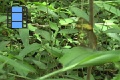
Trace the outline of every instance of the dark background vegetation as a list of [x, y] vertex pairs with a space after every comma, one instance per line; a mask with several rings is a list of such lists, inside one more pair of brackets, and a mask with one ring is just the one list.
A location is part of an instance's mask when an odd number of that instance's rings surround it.
[[[89, 19], [89, 0], [21, 0], [17, 1], [11, 0], [0, 0], [0, 80], [48, 80], [86, 80], [87, 71], [86, 67], [90, 66], [94, 66], [92, 70], [91, 80], [120, 80], [120, 72], [119, 74], [120, 65], [119, 61], [120, 61], [120, 24], [120, 0], [94, 0], [94, 32], [97, 37], [97, 50], [95, 51], [89, 48], [89, 46], [86, 34], [88, 32], [81, 29], [76, 29], [75, 25], [79, 17], [81, 17], [85, 19]], [[6, 20], [6, 16], [7, 8], [12, 5], [16, 5], [25, 6], [28, 8], [28, 28], [24, 29], [13, 29], [7, 28]]]

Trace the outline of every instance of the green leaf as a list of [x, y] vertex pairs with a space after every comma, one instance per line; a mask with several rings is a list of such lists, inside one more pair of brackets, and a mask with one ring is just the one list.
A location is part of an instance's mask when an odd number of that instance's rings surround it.
[[33, 61], [35, 64], [36, 65], [40, 68], [38, 69], [47, 69], [47, 66], [43, 63], [39, 61], [33, 60]]
[[84, 61], [79, 64], [80, 65], [88, 66], [95, 65], [99, 65], [104, 64], [110, 62], [116, 62], [120, 60], [119, 56], [120, 54], [119, 55], [120, 50], [115, 50], [117, 51], [98, 51], [94, 53], [94, 54], [87, 57], [83, 60]]
[[119, 55], [120, 50], [112, 51], [93, 51], [89, 49], [78, 47], [74, 47], [76, 48], [69, 49], [71, 50], [64, 55], [63, 54], [63, 58], [62, 56], [59, 61], [63, 64], [64, 68], [65, 67], [77, 64], [78, 63], [80, 64], [78, 65], [85, 66], [98, 65], [103, 64], [109, 62], [119, 61], [120, 59], [119, 57], [120, 53]]
[[43, 30], [38, 30], [38, 28], [35, 32], [35, 33], [40, 35], [44, 38], [49, 41], [53, 39], [52, 38], [51, 34], [47, 31]]
[[67, 18], [68, 16], [63, 12], [59, 12], [59, 15], [63, 18]]
[[40, 48], [41, 48], [41, 45], [36, 43], [34, 43], [32, 44], [27, 46], [19, 53], [18, 57], [22, 58], [26, 57], [24, 56], [27, 55], [27, 54]]
[[38, 28], [36, 27], [35, 27], [30, 24], [28, 24], [28, 28], [30, 31], [34, 31]]
[[0, 73], [4, 73], [6, 71], [3, 70], [4, 66], [6, 63], [5, 61], [4, 63], [0, 64]]
[[4, 41], [0, 42], [0, 51], [4, 50], [5, 47], [6, 49], [6, 45], [11, 41]]
[[119, 35], [116, 33], [107, 33], [108, 36], [119, 41], [120, 41], [120, 35]]
[[40, 80], [45, 79], [51, 76], [61, 72], [66, 71], [70, 69], [72, 69], [79, 65], [82, 67], [84, 66], [85, 67], [90, 66], [103, 64], [109, 62], [116, 62], [120, 60], [120, 50], [112, 51], [94, 51], [90, 49], [79, 47], [75, 47], [71, 49], [67, 49], [66, 51], [63, 51], [64, 55], [58, 60], [62, 63], [63, 67], [63, 68], [48, 74], [42, 77], [40, 77], [34, 80]]
[[25, 47], [29, 45], [29, 30], [27, 29], [19, 29], [19, 34], [24, 46], [25, 46]]
[[108, 11], [118, 16], [120, 16], [120, 13], [119, 15], [120, 11], [120, 10], [116, 8], [111, 5], [104, 3], [96, 3], [96, 5], [102, 8], [103, 8]]
[[109, 29], [103, 32], [108, 33], [120, 33], [120, 28], [111, 28]]
[[49, 23], [51, 28], [52, 29], [58, 31], [59, 28], [58, 27], [56, 23], [50, 21]]
[[0, 14], [0, 22], [4, 22], [7, 18], [7, 16], [2, 16], [4, 15], [1, 16]]
[[114, 22], [116, 21], [113, 19], [109, 19], [111, 20], [104, 20], [105, 24], [104, 22], [104, 25], [109, 26], [114, 26], [112, 27], [117, 26]]
[[120, 80], [120, 74], [116, 74], [114, 78], [113, 76], [113, 79], [110, 80]]
[[85, 49], [81, 47], [75, 47], [71, 49], [67, 49], [69, 50], [62, 52], [64, 53], [63, 58], [62, 56], [59, 60], [63, 65], [63, 67], [67, 67], [73, 65], [74, 65], [81, 62], [81, 60], [82, 60], [91, 55], [92, 53], [93, 55], [93, 51], [88, 49]]
[[114, 62], [115, 66], [116, 69], [120, 70], [120, 62]]
[[62, 25], [66, 25], [73, 22], [74, 20], [70, 18], [66, 18], [68, 19], [60, 19], [59, 23]]
[[119, 0], [115, 0], [118, 2], [120, 2]]
[[[21, 61], [17, 61], [17, 63], [20, 63], [18, 64], [25, 66], [23, 67], [28, 68], [31, 72], [35, 72], [37, 71], [33, 68], [34, 67], [25, 62]], [[27, 76], [28, 72], [24, 71], [25, 70], [21, 71], [21, 69], [17, 68], [14, 69], [22, 76]]]
[[57, 14], [52, 11], [54, 10], [52, 10], [48, 7], [46, 5], [40, 4], [38, 7], [39, 10], [45, 12], [49, 12], [47, 13], [51, 15], [55, 18], [58, 18], [58, 15]]
[[[16, 61], [9, 58], [5, 56], [0, 55], [0, 61], [1, 61], [5, 62], [12, 66], [16, 69], [18, 69], [22, 71], [23, 71], [27, 72], [25, 73], [34, 72], [33, 69], [32, 69], [28, 67], [25, 66], [27, 65], [19, 63]], [[29, 64], [29, 66], [30, 66], [30, 65]], [[19, 74], [19, 71], [18, 72]]]
[[77, 17], [81, 17], [87, 20], [88, 22], [89, 20], [89, 16], [82, 10], [76, 7], [70, 7], [70, 10], [74, 12]]
[[105, 31], [109, 28], [107, 26], [102, 24], [96, 23], [95, 24], [95, 29], [99, 30], [97, 31], [103, 30], [101, 31]]

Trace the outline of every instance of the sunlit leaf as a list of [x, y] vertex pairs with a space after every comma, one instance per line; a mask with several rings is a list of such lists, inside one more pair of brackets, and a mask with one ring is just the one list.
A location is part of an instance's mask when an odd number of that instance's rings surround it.
[[35, 27], [30, 24], [28, 24], [28, 28], [30, 31], [34, 31], [38, 28], [36, 27]]
[[66, 18], [68, 19], [60, 19], [59, 23], [62, 25], [68, 25], [68, 24], [73, 22], [74, 20], [70, 18]]

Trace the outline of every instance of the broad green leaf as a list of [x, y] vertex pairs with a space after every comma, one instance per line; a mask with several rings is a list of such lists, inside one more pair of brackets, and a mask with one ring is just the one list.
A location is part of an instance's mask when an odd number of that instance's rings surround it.
[[110, 80], [120, 80], [120, 74], [119, 73], [114, 76], [116, 77], [112, 77], [114, 78]]
[[[98, 7], [95, 3], [94, 6], [94, 16], [98, 14], [96, 13], [99, 13], [100, 9], [100, 7]], [[95, 0], [95, 2], [96, 2], [96, 1]]]
[[21, 71], [21, 69], [15, 68], [14, 67], [15, 71], [17, 71], [19, 75], [23, 76], [27, 76], [28, 74], [28, 72], [26, 71]]
[[113, 6], [106, 3], [96, 3], [96, 5], [102, 8], [103, 8], [108, 11], [118, 16], [120, 16], [120, 13], [119, 15], [120, 11], [120, 10], [114, 7]]
[[21, 58], [24, 58], [26, 54], [27, 55], [29, 53], [38, 49], [42, 47], [40, 46], [42, 45], [35, 43], [32, 44], [27, 46], [20, 52], [18, 56]]
[[[35, 72], [30, 68], [25, 66], [27, 65], [19, 63], [18, 62], [9, 58], [5, 56], [0, 55], [0, 61], [6, 62], [7, 63], [12, 66], [16, 69], [18, 69], [22, 71], [26, 71], [26, 73], [33, 72]], [[30, 65], [29, 64], [29, 66], [30, 66]], [[18, 73], [19, 73], [19, 72], [18, 71]]]
[[120, 28], [111, 28], [109, 29], [103, 32], [108, 33], [120, 33]]
[[38, 69], [47, 69], [47, 66], [43, 63], [39, 61], [33, 60], [33, 61], [35, 64], [36, 65], [40, 68]]
[[29, 45], [29, 30], [27, 29], [19, 29], [19, 34], [24, 46], [25, 47]]
[[6, 71], [3, 70], [4, 66], [7, 62], [8, 61], [5, 62], [1, 64], [0, 65], [0, 73], [4, 73]]
[[77, 63], [79, 63], [79, 65], [84, 66], [98, 65], [103, 64], [109, 62], [119, 61], [120, 59], [119, 57], [120, 53], [119, 55], [120, 50], [114, 51], [91, 51], [93, 50], [77, 47], [70, 49], [70, 51], [64, 55], [62, 55], [64, 56], [60, 58], [60, 61], [63, 65], [65, 67], [73, 65]]
[[108, 36], [119, 41], [120, 41], [120, 35], [119, 35], [116, 33], [107, 33]]
[[75, 64], [80, 63], [80, 61], [81, 61], [92, 54], [93, 54], [93, 51], [88, 49], [85, 49], [81, 47], [75, 47], [71, 49], [66, 50], [68, 51], [62, 52], [64, 53], [63, 58], [62, 56], [59, 60], [63, 65], [63, 67], [67, 67]]
[[59, 15], [63, 18], [68, 18], [68, 17], [64, 12], [60, 12]]
[[28, 24], [28, 28], [30, 31], [34, 31], [38, 28], [36, 27], [35, 27], [30, 24]]
[[0, 22], [2, 22], [6, 20], [7, 18], [7, 16], [1, 16], [0, 14]]
[[58, 27], [56, 23], [50, 21], [49, 23], [51, 28], [52, 29], [58, 31], [59, 28]]
[[111, 19], [109, 20], [103, 20], [105, 21], [104, 25], [113, 26], [118, 26], [113, 22], [116, 21]]
[[80, 63], [79, 65], [85, 66], [98, 65], [104, 64], [110, 62], [116, 62], [120, 60], [119, 56], [120, 56], [119, 52], [120, 54], [120, 50], [115, 50], [117, 51], [97, 51], [93, 54], [87, 57], [81, 62]]
[[[35, 72], [37, 71], [33, 68], [34, 67], [25, 62], [21, 61], [17, 61], [18, 64], [19, 62], [19, 64], [24, 66], [24, 67], [29, 69], [30, 70], [32, 71], [30, 72]], [[14, 69], [22, 76], [27, 76], [28, 72], [24, 71], [25, 70], [21, 71], [21, 69], [17, 68]]]
[[40, 35], [44, 38], [49, 41], [52, 40], [52, 36], [48, 31], [42, 30], [38, 30], [38, 28], [35, 32], [35, 33]]
[[90, 49], [79, 47], [75, 47], [71, 49], [69, 49], [63, 52], [65, 54], [58, 60], [62, 63], [63, 67], [63, 68], [48, 74], [42, 77], [40, 77], [34, 80], [40, 80], [45, 79], [49, 77], [58, 73], [66, 71], [70, 69], [72, 69], [77, 66], [80, 65], [81, 67], [85, 66], [84, 67], [95, 65], [98, 65], [103, 64], [109, 62], [116, 62], [120, 60], [120, 50], [112, 51], [94, 51]]
[[68, 24], [73, 22], [74, 20], [70, 18], [66, 18], [68, 19], [60, 19], [59, 23], [62, 25], [68, 25]]
[[108, 27], [104, 25], [102, 24], [104, 23], [95, 23], [95, 29], [98, 29], [98, 32], [100, 30], [105, 31], [109, 28]]
[[72, 47], [70, 46], [66, 46], [68, 45], [64, 46], [63, 48], [68, 49]]
[[38, 7], [38, 9], [44, 12], [49, 12], [47, 13], [51, 15], [55, 18], [58, 18], [58, 16], [55, 12], [45, 5], [40, 4]]
[[1, 42], [0, 43], [0, 51], [4, 50], [4, 49], [6, 46], [10, 41], [3, 41]]
[[70, 7], [70, 10], [74, 12], [77, 17], [81, 17], [87, 20], [88, 22], [89, 20], [89, 16], [82, 10], [76, 7]]
[[120, 0], [116, 0], [116, 2], [120, 2]]

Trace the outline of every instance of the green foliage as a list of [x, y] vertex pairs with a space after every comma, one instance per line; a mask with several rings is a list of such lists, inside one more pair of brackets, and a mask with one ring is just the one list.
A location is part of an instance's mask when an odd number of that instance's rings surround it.
[[27, 29], [19, 29], [20, 40], [21, 39], [22, 40], [24, 47], [30, 46], [29, 45], [29, 30]]

